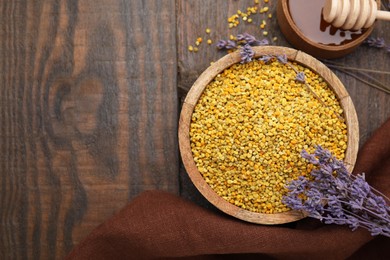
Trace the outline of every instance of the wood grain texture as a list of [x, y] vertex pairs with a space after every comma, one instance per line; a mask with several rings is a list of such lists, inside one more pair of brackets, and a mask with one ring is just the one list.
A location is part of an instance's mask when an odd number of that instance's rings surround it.
[[0, 259], [60, 259], [95, 227], [121, 208], [131, 199], [144, 190], [161, 189], [178, 193], [177, 115], [175, 21], [175, 1], [150, 1], [58, 0], [16, 1], [1, 0], [0, 5], [0, 49], [1, 53], [0, 94]]
[[[360, 132], [360, 146], [363, 145], [372, 134], [374, 130], [378, 128], [386, 119], [390, 117], [390, 95], [371, 87], [352, 76], [338, 70], [334, 70], [335, 73], [340, 79], [346, 87], [351, 97], [356, 109], [358, 117]], [[337, 63], [344, 64], [348, 66], [367, 69], [379, 72], [384, 72], [388, 73], [390, 70], [390, 65], [389, 61], [390, 57], [384, 50], [372, 48], [364, 45], [359, 47], [351, 54], [342, 58], [337, 59]], [[387, 32], [390, 28], [390, 23], [378, 22], [372, 34], [373, 37], [383, 37], [387, 43], [390, 43], [390, 36]], [[366, 73], [370, 76], [379, 81], [386, 86], [390, 86], [390, 76], [382, 73]], [[366, 80], [368, 78], [363, 75]]]
[[[225, 54], [202, 42], [198, 53], [189, 53], [186, 48], [200, 36], [206, 39], [205, 28], [210, 27], [213, 41], [246, 31], [262, 37], [258, 25], [263, 18], [267, 21], [268, 38], [278, 37], [275, 45], [290, 46], [280, 32], [275, 13], [276, 0], [269, 0], [273, 19], [257, 15], [252, 24], [242, 24], [235, 29], [228, 30], [227, 17], [253, 4], [253, 0], [127, 0], [11, 0], [0, 0], [0, 197], [0, 259], [60, 259], [91, 230], [142, 191], [148, 189], [165, 189], [181, 195], [206, 207], [214, 209], [196, 190], [178, 161], [177, 137], [178, 97], [184, 100], [185, 93], [209, 64]], [[348, 90], [357, 111], [360, 127], [361, 145], [371, 136], [372, 132], [390, 116], [390, 97], [339, 71], [335, 71]], [[352, 54], [336, 61], [345, 65], [376, 70], [390, 71], [389, 56], [384, 51], [361, 46]], [[376, 23], [373, 35], [383, 37], [390, 44], [390, 23], [381, 21]], [[370, 74], [389, 87], [390, 77], [382, 74]]]

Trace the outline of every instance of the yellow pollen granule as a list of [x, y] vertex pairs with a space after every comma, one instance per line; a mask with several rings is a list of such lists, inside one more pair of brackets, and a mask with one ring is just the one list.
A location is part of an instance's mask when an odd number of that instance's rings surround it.
[[334, 93], [320, 76], [309, 69], [293, 63], [294, 68], [304, 73], [310, 88], [321, 98], [321, 102], [310, 92], [304, 84], [295, 80], [296, 74], [293, 68], [275, 61], [265, 64], [261, 61], [256, 60], [249, 63], [233, 65], [216, 76], [204, 90], [193, 111], [190, 128], [190, 137], [192, 153], [197, 167], [205, 180], [216, 193], [227, 201], [239, 207], [253, 212], [270, 213], [284, 212], [290, 210], [282, 202], [282, 197], [286, 193], [285, 184], [289, 181], [308, 174], [313, 167], [300, 157], [300, 153], [304, 148], [310, 153], [314, 152], [316, 144], [328, 149], [339, 159], [344, 159], [347, 142], [347, 129], [343, 115], [343, 111]]
[[266, 7], [261, 8], [259, 12], [261, 13], [265, 13], [269, 11], [269, 7], [268, 6], [264, 6]]

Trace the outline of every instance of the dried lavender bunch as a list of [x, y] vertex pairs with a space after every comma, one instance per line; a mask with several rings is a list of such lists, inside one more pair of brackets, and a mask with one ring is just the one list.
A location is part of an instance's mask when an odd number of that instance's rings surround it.
[[287, 195], [283, 197], [283, 202], [292, 209], [306, 212], [309, 216], [320, 220], [327, 224], [347, 225], [355, 231], [359, 226], [370, 231], [373, 236], [378, 235], [382, 235], [390, 237], [390, 209], [389, 205], [390, 199], [369, 185], [365, 180], [364, 174], [354, 176], [349, 173], [342, 161], [337, 160], [329, 151], [318, 146], [314, 154], [309, 154], [305, 151], [301, 152], [302, 157], [312, 164], [317, 166], [312, 170], [310, 179], [302, 176], [296, 180], [291, 181], [287, 187], [289, 191]]

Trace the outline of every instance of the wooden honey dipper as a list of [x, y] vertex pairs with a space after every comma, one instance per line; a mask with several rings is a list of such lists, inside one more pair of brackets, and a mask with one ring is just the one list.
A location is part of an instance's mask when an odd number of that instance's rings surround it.
[[385, 20], [390, 20], [390, 12], [382, 11], [378, 10], [377, 2], [374, 0], [326, 0], [322, 11], [323, 17], [326, 22], [331, 23], [334, 27], [341, 28], [347, 30], [358, 30], [364, 28], [369, 28], [373, 24], [376, 19]]

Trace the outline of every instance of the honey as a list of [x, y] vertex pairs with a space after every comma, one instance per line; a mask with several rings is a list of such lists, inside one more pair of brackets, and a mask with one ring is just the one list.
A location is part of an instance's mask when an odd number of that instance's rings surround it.
[[294, 22], [301, 32], [309, 39], [314, 42], [326, 45], [340, 45], [348, 43], [352, 41], [361, 36], [364, 30], [352, 31], [339, 29], [334, 27], [330, 24], [325, 21], [322, 16], [322, 9], [326, 0], [289, 0], [288, 5], [290, 14]]

